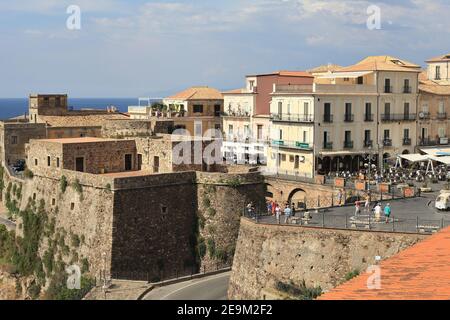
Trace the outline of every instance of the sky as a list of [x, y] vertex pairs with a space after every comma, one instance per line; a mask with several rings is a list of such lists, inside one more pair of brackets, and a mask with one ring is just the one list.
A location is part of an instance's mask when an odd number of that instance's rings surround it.
[[[265, 73], [280, 70], [305, 70], [320, 65], [331, 63], [348, 66], [369, 55], [391, 55], [423, 65], [428, 58], [450, 53], [450, 0], [385, 0], [381, 1], [347, 0], [182, 0], [165, 1], [137, 0], [132, 1], [120, 0], [0, 0], [0, 98], [26, 97], [30, 93], [68, 93], [70, 97], [162, 97], [194, 85], [206, 85], [223, 90], [243, 87], [245, 74]], [[71, 16], [66, 9], [71, 5], [79, 6], [81, 14], [81, 30], [67, 29], [67, 21]], [[372, 13], [367, 11], [372, 4], [380, 8], [380, 29], [370, 30], [366, 24]]]

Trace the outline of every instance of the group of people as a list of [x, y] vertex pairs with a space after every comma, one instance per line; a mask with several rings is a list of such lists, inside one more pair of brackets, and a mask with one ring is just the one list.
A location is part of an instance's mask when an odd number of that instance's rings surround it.
[[[390, 218], [392, 210], [390, 204], [388, 203], [382, 208], [382, 203], [378, 203], [374, 206], [373, 210], [375, 215], [375, 221], [377, 222], [381, 221], [382, 212], [383, 214], [384, 212], [385, 222], [389, 223]], [[370, 215], [370, 201], [368, 196], [365, 201], [359, 201], [359, 200], [355, 202], [355, 216], [356, 216], [361, 213], [361, 209], [363, 203], [364, 205], [364, 210], [366, 214]]]
[[295, 216], [297, 210], [294, 203], [290, 204], [287, 201], [283, 207], [277, 202], [275, 201], [268, 201], [267, 204], [267, 211], [269, 215], [275, 216], [278, 223], [280, 222], [281, 216], [283, 213], [285, 217], [284, 223], [288, 223], [290, 219], [290, 218]]

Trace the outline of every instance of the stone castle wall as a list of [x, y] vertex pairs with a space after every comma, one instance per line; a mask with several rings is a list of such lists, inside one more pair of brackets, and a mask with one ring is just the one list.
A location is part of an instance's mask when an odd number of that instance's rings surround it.
[[[22, 200], [19, 208], [25, 209], [30, 199], [36, 203], [44, 202], [50, 220], [54, 217], [56, 232], [64, 235], [68, 253], [62, 256], [67, 265], [77, 257], [77, 261], [86, 258], [89, 262], [91, 274], [98, 277], [105, 268], [113, 278], [139, 280], [156, 280], [190, 274], [203, 268], [207, 271], [218, 266], [227, 266], [231, 264], [239, 228], [240, 216], [248, 202], [264, 201], [265, 187], [259, 174], [255, 173], [230, 175], [215, 173], [182, 172], [122, 178], [63, 170], [60, 176], [48, 169], [36, 172], [32, 179], [20, 180], [22, 185]], [[202, 239], [214, 238], [215, 252], [211, 255], [203, 250]], [[77, 247], [71, 246], [70, 239], [71, 235], [76, 235], [84, 241]], [[41, 243], [40, 253], [42, 257], [48, 249], [48, 240]], [[61, 176], [66, 178], [67, 187], [64, 193], [61, 187]], [[8, 178], [6, 182], [20, 183], [17, 178]], [[208, 209], [215, 209], [214, 215], [201, 218], [212, 211]], [[209, 206], [204, 200], [208, 192]], [[216, 252], [226, 252], [226, 258]]]
[[380, 256], [385, 259], [416, 243], [427, 236], [415, 234], [409, 234], [344, 230], [297, 227], [257, 224], [247, 219], [242, 219], [234, 260], [228, 295], [230, 299], [260, 299], [276, 297], [276, 286], [278, 282], [300, 285], [304, 279], [308, 287], [319, 286], [324, 290], [328, 290], [343, 282], [347, 273], [356, 270], [364, 272], [369, 265], [375, 264], [375, 257]]

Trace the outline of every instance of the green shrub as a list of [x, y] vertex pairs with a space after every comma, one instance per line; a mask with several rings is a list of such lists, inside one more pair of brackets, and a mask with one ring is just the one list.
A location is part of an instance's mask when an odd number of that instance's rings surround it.
[[204, 238], [200, 237], [199, 236], [197, 247], [197, 252], [198, 256], [202, 259], [206, 254], [206, 246]]
[[304, 279], [300, 285], [295, 285], [292, 281], [289, 283], [277, 282], [276, 289], [289, 295], [299, 300], [314, 300], [322, 294], [322, 290], [321, 287], [317, 287], [311, 288], [307, 287]]
[[216, 210], [214, 208], [210, 207], [209, 209], [208, 207], [208, 213], [210, 217], [214, 217], [216, 214]]
[[211, 202], [209, 198], [206, 196], [204, 197], [203, 198], [203, 205], [205, 208], [209, 208], [211, 206]]
[[110, 183], [108, 183], [105, 188], [106, 188], [107, 191], [111, 192], [112, 188]]
[[28, 289], [28, 293], [33, 300], [37, 300], [39, 297], [41, 290], [41, 286], [35, 282], [33, 282], [33, 283]]
[[210, 237], [207, 241], [207, 247], [209, 255], [212, 258], [214, 258], [216, 253], [215, 241], [211, 238]]
[[61, 177], [60, 184], [61, 192], [64, 193], [65, 193], [66, 190], [68, 185], [67, 179], [64, 175]]
[[77, 193], [81, 195], [83, 191], [82, 186], [77, 178], [72, 184], [72, 186]]
[[89, 268], [90, 268], [89, 262], [87, 258], [83, 258], [81, 261], [81, 272], [84, 273], [89, 272]]
[[34, 174], [30, 169], [26, 168], [23, 174], [23, 176], [27, 179], [32, 179], [34, 176]]
[[345, 281], [348, 281], [356, 277], [360, 274], [360, 271], [356, 269], [352, 271], [347, 273], [345, 276]]
[[71, 245], [74, 247], [79, 247], [80, 245], [80, 241], [81, 243], [79, 236], [76, 234], [72, 234], [71, 239]]

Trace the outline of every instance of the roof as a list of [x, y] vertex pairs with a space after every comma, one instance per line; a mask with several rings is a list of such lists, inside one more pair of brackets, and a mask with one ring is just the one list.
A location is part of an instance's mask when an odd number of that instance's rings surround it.
[[230, 90], [222, 92], [222, 94], [255, 94], [255, 92], [250, 91], [245, 88], [240, 88], [242, 89], [238, 89]]
[[304, 71], [293, 71], [282, 70], [274, 72], [265, 74], [247, 75], [247, 77], [252, 77], [271, 76], [275, 76], [296, 77], [302, 77], [313, 78], [313, 75], [308, 72]]
[[419, 91], [422, 92], [438, 95], [450, 95], [450, 85], [440, 85], [429, 80], [427, 81], [421, 81], [421, 84], [419, 84]]
[[79, 137], [75, 138], [65, 138], [45, 139], [39, 139], [34, 141], [45, 142], [53, 143], [66, 144], [72, 144], [93, 143], [110, 142], [127, 141], [131, 141], [129, 140], [123, 140], [103, 138], [91, 137]]
[[307, 72], [312, 73], [320, 73], [333, 72], [338, 71], [344, 67], [342, 66], [333, 64], [330, 64], [326, 65], [322, 65], [309, 70], [307, 70]]
[[185, 90], [166, 98], [170, 100], [222, 100], [223, 98], [221, 92], [214, 88], [211, 88], [207, 86], [196, 86]]
[[365, 273], [351, 280], [321, 296], [318, 300], [446, 300], [450, 299], [450, 227], [448, 227], [413, 246], [402, 251], [398, 254], [380, 263], [381, 279], [381, 285], [380, 289], [370, 289], [367, 284], [373, 273]]
[[386, 71], [409, 72], [421, 72], [421, 68], [420, 66], [407, 61], [390, 56], [370, 56], [351, 66], [340, 69], [339, 72], [345, 72], [352, 71], [350, 72], [367, 71]]
[[438, 62], [449, 62], [450, 60], [450, 53], [447, 54], [432, 58], [426, 61], [427, 63]]
[[129, 116], [122, 113], [107, 113], [103, 114], [76, 115], [52, 116], [39, 116], [40, 120], [47, 123], [50, 127], [85, 127], [102, 126], [105, 121], [112, 120], [129, 119]]

